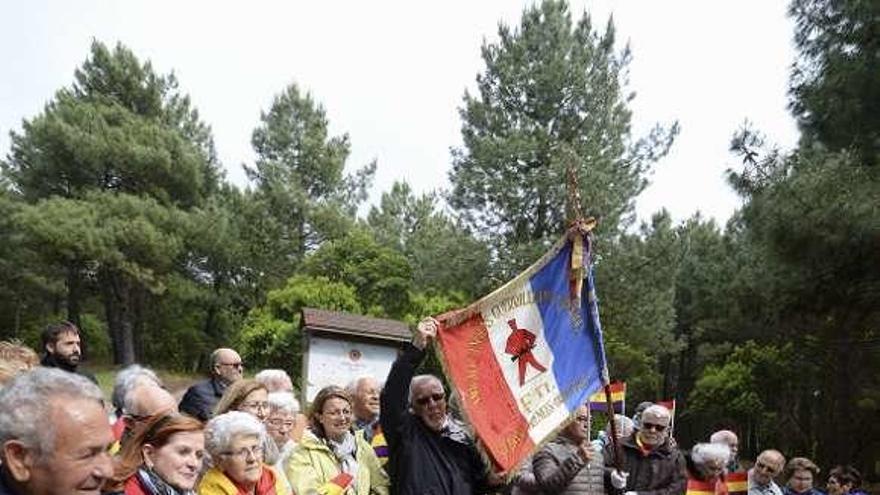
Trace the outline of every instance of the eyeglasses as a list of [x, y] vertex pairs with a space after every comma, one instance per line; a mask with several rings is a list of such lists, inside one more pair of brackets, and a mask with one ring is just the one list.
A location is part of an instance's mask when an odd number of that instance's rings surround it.
[[577, 416], [575, 419], [580, 422], [585, 423], [590, 423], [590, 417], [588, 416]]
[[667, 426], [665, 425], [656, 424], [652, 423], [642, 423], [641, 427], [645, 430], [653, 430], [657, 432], [662, 432], [666, 430]]
[[240, 362], [226, 363], [217, 363], [221, 366], [229, 366], [241, 369], [243, 368], [243, 362], [239, 361]]
[[292, 429], [296, 423], [291, 420], [274, 419], [270, 419], [266, 422], [271, 426], [277, 428], [281, 428]]
[[264, 411], [269, 409], [269, 402], [246, 402], [241, 404], [242, 409], [257, 410], [264, 410]]
[[244, 447], [235, 451], [231, 451], [222, 453], [222, 455], [226, 456], [231, 457], [238, 460], [245, 460], [252, 456], [254, 459], [258, 459], [262, 458], [263, 454], [263, 447], [260, 445], [256, 445], [249, 448], [248, 447]]
[[351, 410], [347, 409], [341, 409], [332, 411], [326, 411], [320, 414], [333, 417], [350, 417], [352, 414]]
[[423, 397], [419, 398], [414, 401], [417, 405], [422, 406], [426, 406], [432, 401], [436, 403], [439, 403], [445, 400], [445, 394], [441, 393], [436, 393]]

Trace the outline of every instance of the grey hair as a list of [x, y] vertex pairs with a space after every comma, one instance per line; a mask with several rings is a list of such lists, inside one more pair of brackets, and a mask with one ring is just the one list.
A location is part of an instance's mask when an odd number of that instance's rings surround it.
[[289, 384], [292, 390], [293, 386], [292, 381], [287, 372], [281, 369], [265, 369], [257, 373], [254, 377], [256, 381], [264, 385], [270, 393], [282, 391], [288, 391], [280, 387], [280, 383]]
[[218, 456], [227, 451], [235, 436], [256, 436], [263, 446], [269, 439], [264, 426], [254, 415], [240, 411], [232, 411], [213, 417], [205, 426], [205, 447], [216, 464]]
[[414, 389], [419, 385], [433, 381], [435, 381], [441, 385], [441, 389], [443, 386], [442, 381], [437, 377], [433, 375], [429, 374], [423, 374], [421, 375], [417, 375], [412, 378], [409, 386], [408, 395], [408, 404], [412, 405], [413, 401]]
[[293, 394], [288, 392], [272, 392], [268, 394], [268, 400], [270, 412], [274, 412], [279, 411], [293, 415], [297, 414], [300, 410], [300, 404]]
[[645, 409], [642, 413], [641, 417], [642, 421], [646, 416], [650, 416], [669, 419], [671, 418], [671, 414], [669, 410], [665, 407], [657, 404], [653, 404]]
[[729, 447], [723, 443], [699, 443], [694, 445], [691, 451], [691, 457], [694, 463], [699, 465], [703, 465], [713, 460], [725, 465], [729, 460], [731, 452]]
[[349, 382], [345, 389], [353, 396], [356, 395], [358, 387], [363, 380], [370, 379], [376, 381], [378, 388], [382, 389], [384, 384], [379, 380], [375, 377], [371, 375], [364, 374], [357, 377]]
[[131, 405], [128, 396], [131, 391], [138, 385], [141, 380], [146, 380], [151, 381], [161, 388], [163, 386], [162, 382], [153, 370], [149, 369], [137, 364], [133, 364], [117, 372], [115, 379], [111, 397], [111, 403], [117, 411], [128, 411]]
[[715, 432], [711, 435], [709, 439], [711, 443], [722, 443], [726, 444], [729, 439], [733, 438], [737, 438], [736, 434], [729, 430], [720, 430]]
[[54, 401], [58, 399], [93, 400], [103, 408], [104, 404], [102, 392], [96, 385], [82, 376], [55, 368], [39, 367], [17, 376], [0, 390], [0, 445], [11, 440], [18, 440], [31, 449], [37, 449], [41, 458], [54, 450], [55, 432], [53, 427], [54, 421], [52, 417]]
[[[626, 437], [632, 433], [634, 429], [634, 423], [632, 419], [622, 414], [615, 414], [614, 417], [615, 426], [618, 433], [621, 437]], [[606, 425], [605, 430], [606, 434], [610, 436], [612, 434], [611, 429], [611, 421], [609, 420]]]

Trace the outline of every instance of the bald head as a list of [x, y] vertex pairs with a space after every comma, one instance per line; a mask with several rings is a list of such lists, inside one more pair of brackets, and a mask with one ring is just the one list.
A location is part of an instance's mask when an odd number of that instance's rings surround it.
[[756, 460], [755, 465], [752, 471], [752, 480], [759, 485], [764, 486], [769, 485], [772, 480], [782, 472], [785, 464], [785, 458], [779, 451], [771, 449], [760, 453]]
[[243, 366], [242, 360], [240, 356], [235, 350], [228, 348], [218, 348], [212, 354], [212, 375], [216, 378], [228, 384], [230, 384], [242, 378]]
[[145, 383], [134, 388], [129, 394], [126, 399], [126, 411], [130, 416], [141, 417], [145, 417], [177, 411], [177, 403], [173, 396], [166, 390], [151, 383]]

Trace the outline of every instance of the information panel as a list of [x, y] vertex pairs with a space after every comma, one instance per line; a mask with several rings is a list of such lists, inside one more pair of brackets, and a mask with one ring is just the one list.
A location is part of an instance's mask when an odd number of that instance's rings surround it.
[[309, 336], [306, 376], [306, 400], [310, 403], [321, 388], [330, 385], [347, 386], [351, 380], [364, 375], [374, 376], [380, 383], [384, 382], [397, 355], [398, 343], [389, 346], [337, 339]]

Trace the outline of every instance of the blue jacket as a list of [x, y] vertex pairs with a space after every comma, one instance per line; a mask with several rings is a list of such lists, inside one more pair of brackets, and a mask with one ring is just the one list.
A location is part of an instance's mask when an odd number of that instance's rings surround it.
[[214, 409], [217, 403], [222, 396], [226, 386], [214, 377], [197, 383], [191, 386], [184, 395], [179, 405], [179, 411], [198, 419], [204, 422], [211, 418]]

